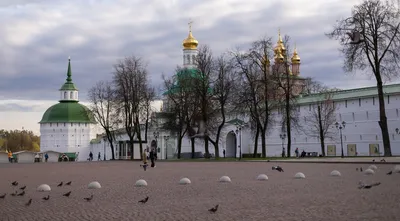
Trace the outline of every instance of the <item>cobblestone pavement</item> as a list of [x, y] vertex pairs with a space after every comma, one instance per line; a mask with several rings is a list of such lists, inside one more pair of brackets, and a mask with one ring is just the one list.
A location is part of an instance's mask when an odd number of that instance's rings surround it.
[[[306, 221], [345, 221], [400, 220], [400, 174], [385, 175], [394, 165], [378, 165], [377, 174], [368, 177], [354, 169], [361, 166], [365, 168], [370, 165], [332, 164], [306, 164], [280, 163], [286, 172], [280, 173], [271, 169], [275, 162], [159, 162], [156, 168], [149, 168], [146, 172], [141, 169], [138, 162], [119, 162], [52, 163], [30, 164], [0, 164], [0, 195], [8, 193], [5, 199], [0, 199], [0, 220], [34, 221], [39, 220], [55, 221], [60, 220], [141, 220], [161, 221], [200, 220], [223, 220], [232, 221], [237, 220]], [[27, 185], [25, 196], [13, 197], [9, 195], [15, 190], [10, 183], [16, 179], [21, 185]], [[368, 190], [358, 190], [357, 185], [360, 179], [366, 182], [378, 181], [383, 183], [379, 186]], [[37, 186], [44, 183], [49, 184], [52, 189], [49, 202], [40, 199], [49, 193], [36, 192]], [[101, 189], [89, 190], [86, 185], [92, 181], [98, 181], [103, 185]], [[134, 182], [139, 179], [145, 179], [148, 183], [148, 187], [135, 187]], [[233, 183], [219, 183], [218, 179], [225, 174], [231, 177]], [[177, 184], [182, 177], [188, 177], [193, 183], [185, 186]], [[306, 180], [293, 179], [294, 174], [300, 171], [306, 175]], [[268, 175], [269, 181], [257, 181], [256, 177], [263, 172]], [[217, 204], [221, 205], [216, 214], [209, 214], [208, 209]], [[335, 169], [342, 173], [342, 177], [329, 177], [330, 172]], [[72, 185], [60, 187], [55, 186], [61, 181], [72, 181]], [[143, 205], [136, 202], [148, 195], [150, 198], [148, 203]], [[90, 202], [86, 202], [82, 199], [93, 193], [95, 198]], [[62, 194], [71, 190], [72, 194], [69, 198], [63, 197]], [[24, 205], [32, 197], [32, 205], [28, 207]]]

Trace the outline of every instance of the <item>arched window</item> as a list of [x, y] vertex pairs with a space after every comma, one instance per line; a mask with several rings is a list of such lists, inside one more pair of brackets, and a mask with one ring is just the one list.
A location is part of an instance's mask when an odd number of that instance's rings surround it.
[[184, 56], [183, 54], [183, 63], [186, 64], [185, 54]]
[[187, 55], [187, 64], [190, 64], [190, 55]]
[[64, 99], [67, 99], [67, 92], [64, 92]]
[[73, 92], [70, 92], [70, 99], [73, 99]]
[[195, 64], [196, 64], [196, 56], [194, 55], [192, 55], [192, 63]]

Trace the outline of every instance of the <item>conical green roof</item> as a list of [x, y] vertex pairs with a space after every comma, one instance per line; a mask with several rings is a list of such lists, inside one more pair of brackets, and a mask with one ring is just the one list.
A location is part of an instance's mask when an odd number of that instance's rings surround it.
[[69, 59], [68, 64], [67, 77], [66, 81], [60, 89], [61, 90], [71, 90], [78, 91], [78, 89], [74, 84], [72, 81], [71, 66], [70, 61], [70, 57]]

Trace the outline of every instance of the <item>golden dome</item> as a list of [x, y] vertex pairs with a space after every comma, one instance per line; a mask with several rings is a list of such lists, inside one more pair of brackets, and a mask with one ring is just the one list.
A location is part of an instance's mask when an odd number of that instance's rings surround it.
[[284, 56], [282, 54], [281, 48], [280, 50], [279, 47], [277, 51], [276, 49], [276, 53], [274, 58], [276, 59], [274, 60], [283, 61], [284, 60]]
[[292, 58], [291, 57], [292, 63], [299, 64], [300, 62], [300, 58], [297, 52], [297, 51], [296, 47], [295, 47]]
[[286, 49], [283, 42], [280, 32], [280, 29], [278, 32], [278, 39], [277, 44], [274, 48], [274, 52], [276, 56], [279, 53], [284, 54], [281, 56], [284, 56], [286, 51]]
[[183, 45], [184, 49], [197, 49], [198, 43], [198, 41], [194, 38], [192, 34], [191, 27], [192, 22], [189, 22], [189, 33], [188, 37], [184, 40], [183, 41]]

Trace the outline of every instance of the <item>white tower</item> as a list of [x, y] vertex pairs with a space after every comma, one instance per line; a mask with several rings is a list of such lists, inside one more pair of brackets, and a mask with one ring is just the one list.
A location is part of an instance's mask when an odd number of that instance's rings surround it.
[[196, 66], [196, 60], [198, 52], [198, 50], [197, 52], [198, 41], [193, 37], [191, 28], [193, 22], [189, 22], [189, 34], [187, 38], [183, 41], [183, 67], [186, 68], [195, 68]]

